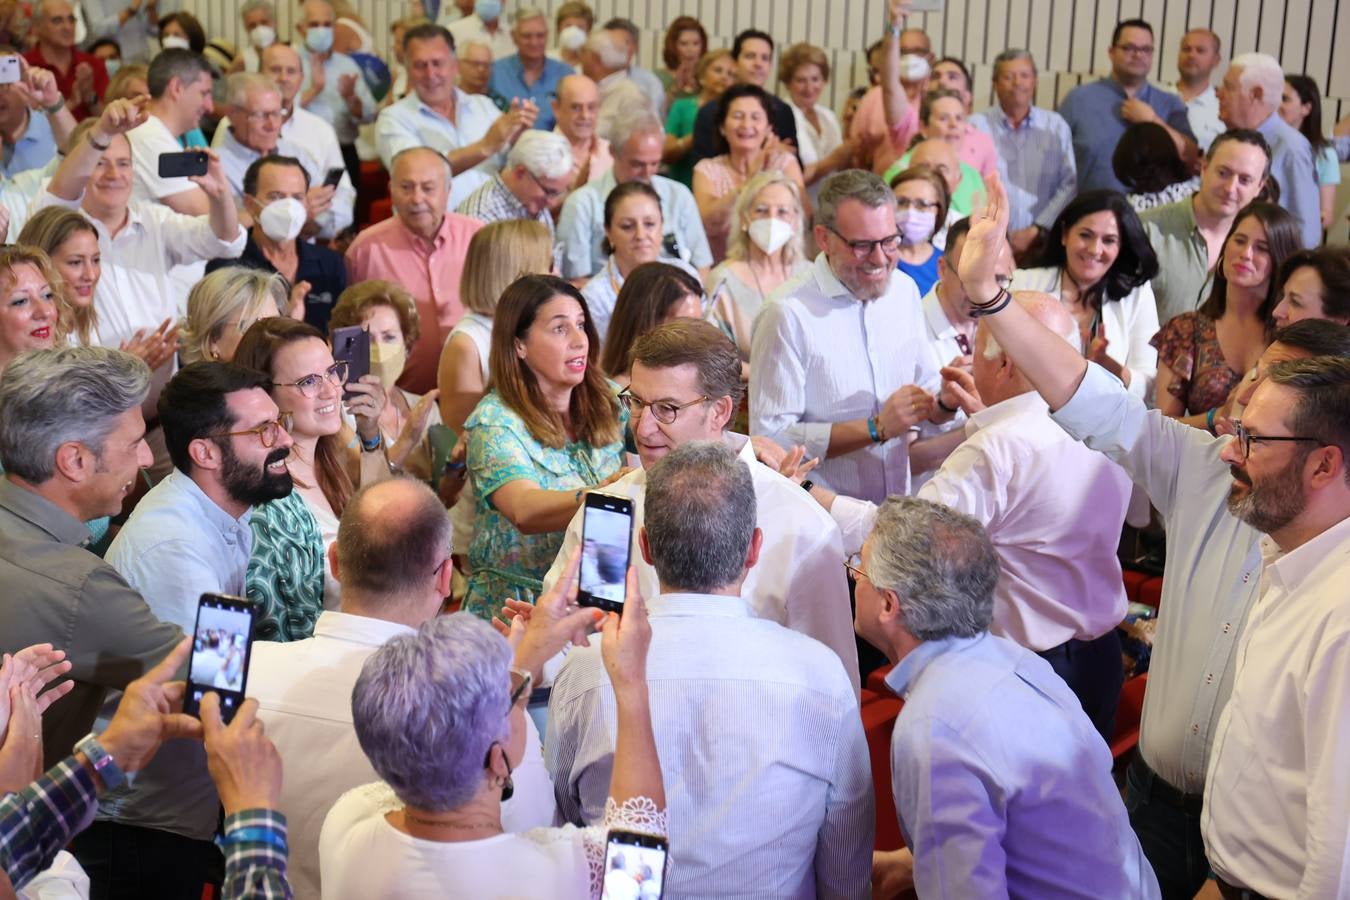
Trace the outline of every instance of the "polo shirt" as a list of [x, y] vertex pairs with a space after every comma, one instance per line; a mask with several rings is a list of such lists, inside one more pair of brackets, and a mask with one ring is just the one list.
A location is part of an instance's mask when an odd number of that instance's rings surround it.
[[[1120, 115], [1120, 106], [1127, 98], [1124, 88], [1109, 76], [1094, 82], [1083, 84], [1069, 92], [1060, 105], [1058, 112], [1070, 126], [1077, 166], [1079, 192], [1096, 189], [1109, 189], [1125, 193], [1125, 187], [1114, 174], [1112, 159], [1115, 149], [1128, 124]], [[1193, 137], [1186, 106], [1176, 95], [1145, 82], [1135, 96], [1152, 107], [1167, 125], [1188, 137]]]
[[552, 130], [556, 122], [550, 101], [555, 99], [559, 83], [566, 76], [574, 73], [574, 69], [558, 60], [546, 57], [541, 75], [532, 85], [525, 80], [524, 68], [518, 53], [498, 60], [493, 65], [488, 87], [488, 94], [508, 102], [517, 98], [522, 101], [532, 100], [538, 108], [538, 116], [533, 127], [545, 131]]
[[[72, 47], [72, 58], [69, 68], [63, 71], [53, 63], [45, 59], [39, 46], [35, 46], [23, 55], [26, 63], [51, 71], [55, 77], [58, 89], [64, 99], [73, 96], [76, 78], [76, 69], [82, 63], [86, 63], [93, 69], [93, 87], [98, 98], [103, 99], [109, 81], [109, 77], [104, 61], [93, 55]], [[73, 116], [79, 121], [89, 117], [92, 111], [82, 102], [71, 110]]]
[[1139, 215], [1144, 229], [1158, 259], [1159, 270], [1151, 282], [1157, 304], [1159, 322], [1164, 323], [1179, 314], [1197, 309], [1202, 302], [1209, 279], [1208, 246], [1196, 223], [1193, 197], [1147, 210]]

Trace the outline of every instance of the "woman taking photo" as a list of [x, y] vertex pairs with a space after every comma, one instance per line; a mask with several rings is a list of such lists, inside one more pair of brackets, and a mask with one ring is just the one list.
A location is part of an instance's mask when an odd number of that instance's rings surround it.
[[805, 257], [802, 237], [805, 215], [798, 184], [780, 171], [764, 171], [749, 180], [740, 192], [733, 211], [734, 223], [728, 243], [726, 260], [709, 273], [710, 318], [738, 345], [743, 361], [750, 358], [751, 327], [766, 297], [788, 279], [810, 267]]
[[502, 295], [494, 318], [490, 362], [492, 388], [465, 422], [469, 481], [476, 506], [476, 530], [469, 554], [470, 573], [464, 609], [490, 621], [508, 597], [532, 603], [562, 543], [563, 532], [581, 504], [585, 491], [621, 477], [623, 421], [615, 390], [599, 370], [599, 343], [583, 297], [568, 282], [553, 276], [526, 276], [513, 283]]
[[679, 16], [672, 21], [665, 34], [662, 53], [662, 59], [666, 67], [656, 73], [665, 91], [667, 107], [681, 99], [698, 96], [700, 89], [695, 69], [707, 48], [707, 34], [698, 20], [690, 16]]
[[946, 220], [949, 202], [949, 197], [945, 180], [934, 169], [921, 165], [902, 171], [891, 183], [897, 201], [896, 224], [902, 239], [899, 251], [898, 269], [911, 277], [917, 285], [920, 296], [926, 295], [938, 279], [938, 260], [943, 254], [933, 245], [933, 237], [937, 230]]
[[1086, 356], [1120, 378], [1131, 394], [1143, 399], [1152, 399], [1158, 354], [1149, 341], [1158, 331], [1157, 305], [1149, 281], [1158, 273], [1158, 262], [1136, 213], [1123, 195], [1106, 189], [1082, 193], [1067, 205], [1047, 234], [1046, 248], [1036, 268], [1016, 270], [1010, 289], [1047, 292], [1061, 301], [1078, 320]]
[[1161, 412], [1196, 427], [1213, 430], [1215, 417], [1244, 373], [1253, 369], [1276, 329], [1274, 311], [1279, 300], [1279, 274], [1286, 259], [1298, 251], [1301, 238], [1299, 222], [1289, 213], [1275, 204], [1256, 201], [1239, 212], [1223, 244], [1209, 296], [1199, 309], [1178, 315], [1167, 322], [1151, 342], [1158, 352], [1156, 406]]
[[281, 316], [280, 310], [289, 302], [287, 284], [280, 275], [238, 266], [215, 269], [193, 287], [188, 296], [187, 313], [181, 325], [182, 339], [180, 362], [184, 365], [203, 360], [230, 362], [244, 334], [257, 320]]
[[696, 72], [699, 89], [697, 96], [686, 97], [673, 101], [667, 114], [663, 161], [667, 166], [666, 175], [692, 189], [693, 179], [693, 165], [687, 159], [692, 148], [694, 124], [699, 110], [704, 104], [715, 101], [735, 83], [735, 62], [729, 50], [722, 48], [707, 52], [698, 62]]
[[604, 349], [601, 368], [618, 387], [628, 387], [631, 349], [638, 337], [655, 327], [678, 318], [702, 318], [702, 288], [696, 277], [677, 267], [663, 262], [650, 262], [638, 266], [626, 280], [618, 296]]
[[[357, 487], [390, 476], [379, 422], [386, 400], [378, 378], [367, 374], [358, 382], [347, 381], [347, 363], [335, 361], [325, 337], [311, 325], [293, 319], [277, 317], [260, 320], [248, 329], [235, 352], [234, 364], [265, 373], [272, 379], [271, 397], [289, 423], [286, 429], [295, 442], [286, 463], [295, 484], [290, 496], [254, 507], [251, 520], [255, 541], [246, 580], [248, 597], [262, 607], [255, 633], [260, 639], [285, 641], [309, 638], [320, 611], [339, 607], [340, 589], [326, 562], [343, 509]], [[356, 435], [343, 434], [342, 408], [344, 404], [357, 423]]]
[[853, 165], [855, 145], [846, 139], [834, 111], [819, 102], [829, 80], [830, 68], [827, 56], [821, 48], [805, 43], [798, 43], [788, 48], [781, 56], [777, 75], [789, 94], [787, 102], [794, 115], [799, 145], [798, 151], [809, 196], [813, 204], [818, 193], [820, 180], [830, 174]]

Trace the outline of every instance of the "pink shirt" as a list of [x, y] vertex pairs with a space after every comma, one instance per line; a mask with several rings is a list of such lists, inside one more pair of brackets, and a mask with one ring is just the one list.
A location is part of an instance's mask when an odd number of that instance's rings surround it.
[[998, 170], [998, 155], [991, 136], [968, 122], [966, 126], [966, 133], [957, 148], [959, 160], [978, 170], [981, 176], [986, 179]]
[[856, 110], [849, 136], [874, 149], [873, 162], [873, 171], [881, 175], [907, 151], [910, 142], [919, 129], [917, 105], [909, 102], [902, 122], [893, 129], [887, 125], [881, 88], [875, 85], [865, 93]]
[[580, 180], [581, 170], [587, 163], [586, 152], [579, 152], [574, 144], [572, 148], [574, 158], [573, 179], [572, 189], [575, 189], [596, 181], [604, 177], [612, 167], [613, 163], [609, 141], [595, 136], [592, 140], [589, 155], [589, 167], [585, 181]]
[[459, 295], [459, 285], [470, 239], [484, 225], [478, 220], [448, 212], [433, 241], [428, 242], [407, 229], [396, 216], [362, 230], [346, 252], [345, 261], [350, 285], [373, 278], [398, 283], [414, 297], [419, 315], [420, 334], [409, 355], [406, 368], [398, 384], [410, 393], [423, 394], [436, 386], [438, 361], [443, 343], [464, 312]]

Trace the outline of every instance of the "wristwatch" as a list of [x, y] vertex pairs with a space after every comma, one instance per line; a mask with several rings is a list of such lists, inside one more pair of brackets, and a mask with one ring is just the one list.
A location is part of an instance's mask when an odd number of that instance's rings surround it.
[[74, 746], [75, 752], [84, 754], [99, 777], [106, 789], [111, 790], [121, 786], [126, 780], [126, 776], [118, 766], [113, 758], [103, 747], [99, 742], [96, 734], [90, 733]]

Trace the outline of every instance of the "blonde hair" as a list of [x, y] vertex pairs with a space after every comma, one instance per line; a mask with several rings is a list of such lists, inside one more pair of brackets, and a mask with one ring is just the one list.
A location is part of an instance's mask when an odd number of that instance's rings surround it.
[[804, 257], [803, 230], [805, 217], [801, 195], [796, 182], [780, 170], [765, 170], [752, 177], [742, 188], [735, 203], [732, 219], [733, 224], [729, 238], [726, 256], [726, 260], [747, 260], [750, 254], [750, 245], [747, 228], [743, 226], [749, 216], [755, 200], [762, 191], [775, 184], [785, 186], [796, 204], [797, 223], [793, 230], [793, 235], [782, 249], [784, 261], [789, 267]]
[[279, 311], [285, 311], [289, 305], [289, 292], [284, 277], [278, 274], [239, 266], [229, 266], [211, 272], [193, 286], [187, 299], [187, 313], [181, 322], [180, 361], [185, 365], [210, 358], [210, 344], [220, 338], [228, 324], [236, 322], [242, 335], [248, 329], [265, 300], [271, 297]]
[[420, 319], [414, 301], [410, 293], [396, 283], [383, 280], [368, 280], [352, 285], [342, 292], [331, 313], [329, 324], [330, 333], [336, 328], [360, 325], [373, 308], [386, 305], [396, 313], [403, 334], [405, 347], [410, 351], [420, 334]]
[[110, 102], [115, 99], [130, 99], [132, 95], [128, 91], [128, 83], [134, 79], [139, 79], [148, 84], [148, 66], [135, 64], [121, 66], [110, 80], [105, 90], [105, 102]]
[[[62, 313], [65, 303], [63, 296], [67, 287], [53, 265], [48, 254], [39, 247], [17, 244], [0, 245], [0, 292], [7, 291], [17, 280], [13, 270], [17, 265], [28, 264], [34, 266], [55, 295], [58, 314]], [[56, 328], [57, 346], [65, 336], [61, 332], [61, 316], [59, 314]]]
[[[91, 233], [97, 241], [98, 232], [87, 218], [78, 212], [60, 207], [48, 207], [41, 210], [28, 220], [18, 237], [17, 243], [39, 249], [48, 255], [49, 260], [72, 235], [78, 232]], [[92, 345], [97, 328], [97, 314], [93, 302], [83, 306], [75, 303], [68, 284], [61, 277], [58, 283], [49, 283], [58, 297], [59, 318], [57, 330], [58, 343], [73, 334], [81, 345]], [[53, 262], [53, 270], [59, 274]]]
[[553, 264], [552, 241], [546, 226], [536, 220], [517, 219], [491, 223], [483, 227], [471, 238], [460, 280], [460, 299], [467, 310], [490, 317], [494, 315], [498, 300], [507, 287], [524, 275], [550, 273]]

